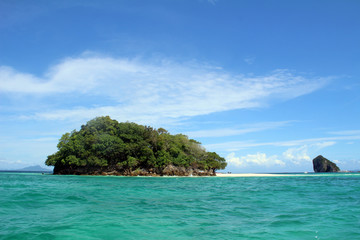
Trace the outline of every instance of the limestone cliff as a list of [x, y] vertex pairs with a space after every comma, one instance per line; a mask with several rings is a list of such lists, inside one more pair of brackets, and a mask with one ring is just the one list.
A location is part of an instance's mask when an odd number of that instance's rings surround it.
[[313, 159], [313, 166], [314, 172], [339, 172], [340, 170], [338, 166], [334, 163], [320, 155]]

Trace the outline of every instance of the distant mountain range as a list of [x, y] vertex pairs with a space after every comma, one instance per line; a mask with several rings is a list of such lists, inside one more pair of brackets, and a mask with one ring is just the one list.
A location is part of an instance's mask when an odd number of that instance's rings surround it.
[[15, 170], [16, 171], [30, 171], [43, 172], [41, 171], [46, 172], [51, 172], [52, 170], [53, 169], [45, 168], [44, 168], [38, 165], [33, 165], [35, 166], [31, 166]]

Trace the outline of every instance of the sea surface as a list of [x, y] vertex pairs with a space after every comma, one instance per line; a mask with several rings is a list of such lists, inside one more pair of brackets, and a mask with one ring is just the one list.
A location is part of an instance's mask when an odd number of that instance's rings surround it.
[[0, 239], [214, 239], [360, 239], [360, 173], [324, 174], [307, 174], [279, 175], [275, 177], [132, 177], [98, 176], [60, 176], [37, 173], [2, 173], [0, 175]]

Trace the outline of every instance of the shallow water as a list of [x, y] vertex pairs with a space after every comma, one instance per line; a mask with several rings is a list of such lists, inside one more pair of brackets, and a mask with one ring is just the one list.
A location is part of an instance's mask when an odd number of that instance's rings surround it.
[[338, 174], [267, 177], [231, 177], [225, 178], [203, 177], [186, 178], [176, 177], [114, 177], [92, 176], [63, 176], [17, 173], [0, 173], [0, 239], [360, 239], [360, 174]]

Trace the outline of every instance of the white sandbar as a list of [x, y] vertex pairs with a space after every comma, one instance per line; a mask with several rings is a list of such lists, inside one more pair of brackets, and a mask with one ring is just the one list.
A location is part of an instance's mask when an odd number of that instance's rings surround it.
[[289, 176], [291, 175], [282, 174], [258, 173], [241, 173], [237, 174], [229, 173], [231, 174], [225, 173], [227, 174], [221, 173], [217, 173], [216, 177], [272, 177], [285, 176]]

